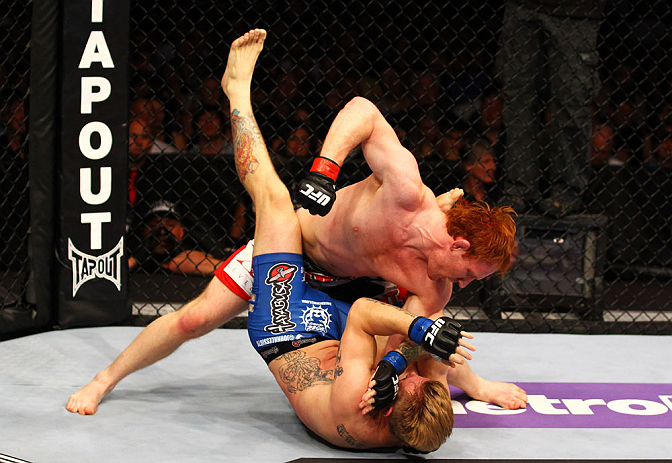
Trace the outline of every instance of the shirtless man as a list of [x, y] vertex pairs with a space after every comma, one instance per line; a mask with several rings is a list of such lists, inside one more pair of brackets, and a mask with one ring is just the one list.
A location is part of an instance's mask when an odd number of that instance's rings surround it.
[[[375, 335], [408, 334], [418, 343], [447, 360], [452, 354], [455, 362], [464, 362], [458, 357], [471, 357], [460, 345], [473, 350], [471, 345], [460, 338], [459, 326], [444, 317], [435, 321], [408, 313], [370, 299], [359, 299], [352, 307], [311, 288], [304, 280], [301, 229], [289, 193], [275, 172], [252, 112], [250, 89], [254, 64], [263, 45], [266, 33], [256, 28], [233, 42], [223, 81], [223, 88], [230, 101], [237, 172], [255, 205], [256, 213], [253, 259], [254, 279], [252, 305], [248, 319], [248, 332], [253, 345], [265, 361], [302, 422], [323, 439], [337, 446], [360, 449], [408, 445], [423, 451], [435, 450], [446, 439], [452, 428], [452, 409], [446, 387], [442, 384], [405, 371], [407, 364], [426, 353], [410, 342], [384, 357], [378, 374], [375, 360], [380, 360]], [[412, 418], [405, 413], [395, 413], [396, 402], [377, 415], [362, 413], [358, 405], [367, 391], [371, 378], [374, 374], [382, 383], [391, 375], [401, 376], [399, 401], [418, 403], [423, 406], [410, 407]], [[308, 312], [315, 314], [309, 321], [302, 320]], [[389, 398], [394, 399], [394, 382]]]
[[[312, 262], [338, 276], [379, 276], [400, 285], [413, 294], [403, 308], [417, 315], [434, 315], [442, 312], [451, 295], [453, 282], [464, 288], [469, 282], [507, 268], [514, 242], [515, 224], [507, 209], [486, 210], [475, 207], [450, 207], [462, 191], [453, 191], [437, 198], [422, 182], [415, 158], [399, 142], [393, 130], [372, 103], [362, 98], [355, 98], [337, 116], [325, 141], [323, 154], [341, 163], [349, 151], [360, 143], [374, 175], [361, 182], [339, 190], [333, 210], [324, 217], [313, 216], [304, 211], [297, 214], [301, 225], [304, 253]], [[218, 271], [203, 293], [177, 311], [160, 317], [145, 328], [111, 365], [98, 373], [93, 380], [70, 397], [67, 409], [82, 414], [94, 414], [101, 400], [126, 376], [167, 356], [188, 340], [201, 336], [220, 326], [245, 310], [252, 284], [250, 269], [252, 247], [248, 246], [232, 256]], [[459, 376], [462, 389], [475, 398], [510, 408], [524, 407], [524, 393], [513, 384], [484, 381], [466, 366], [448, 370], [447, 374]]]

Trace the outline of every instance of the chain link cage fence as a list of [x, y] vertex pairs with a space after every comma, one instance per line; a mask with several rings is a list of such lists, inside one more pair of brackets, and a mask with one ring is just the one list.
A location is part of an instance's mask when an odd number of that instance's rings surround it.
[[[194, 298], [211, 279], [213, 269], [253, 235], [255, 213], [235, 173], [227, 102], [219, 86], [231, 41], [251, 28], [261, 27], [270, 32], [254, 76], [253, 99], [258, 122], [280, 175], [290, 187], [307, 172], [336, 113], [356, 94], [376, 103], [403, 143], [417, 158], [423, 180], [436, 194], [461, 186], [467, 200], [512, 205], [518, 213], [517, 255], [510, 272], [456, 290], [446, 310], [470, 329], [528, 332], [669, 334], [672, 330], [672, 32], [672, 8], [667, 0], [575, 0], [564, 2], [533, 0], [492, 0], [409, 2], [298, 1], [234, 3], [199, 0], [192, 2], [131, 1], [128, 235], [135, 323], [144, 324]], [[17, 11], [3, 13], [2, 57], [3, 213], [3, 312], [21, 294], [27, 208], [23, 208], [25, 131], [14, 138], [9, 117], [25, 127], [27, 121], [16, 108], [25, 102], [29, 15], [17, 2]], [[339, 188], [371, 174], [360, 151], [354, 151], [341, 168]], [[232, 326], [245, 326], [241, 317]]]
[[0, 215], [3, 219], [0, 223], [0, 328], [5, 321], [11, 321], [19, 325], [26, 314], [25, 307], [32, 301], [27, 291], [28, 285], [28, 240], [30, 225], [28, 185], [28, 98], [29, 76], [29, 48], [32, 4], [28, 2], [2, 2], [0, 13], [0, 161], [1, 168], [0, 181]]

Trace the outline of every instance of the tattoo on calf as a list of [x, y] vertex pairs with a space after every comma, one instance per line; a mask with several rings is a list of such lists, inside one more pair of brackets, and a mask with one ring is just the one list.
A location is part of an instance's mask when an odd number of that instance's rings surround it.
[[343, 424], [337, 425], [337, 430], [338, 434], [342, 437], [349, 446], [356, 448], [363, 448], [364, 444], [358, 441], [348, 432]]
[[314, 385], [328, 383], [334, 381], [334, 370], [329, 370], [323, 371], [320, 367], [320, 360], [315, 357], [307, 357], [305, 353], [300, 351], [294, 351], [283, 355], [282, 358], [287, 362], [279, 369], [279, 375], [283, 383], [287, 385], [288, 392], [293, 393], [302, 391]]
[[233, 109], [231, 118], [235, 156], [236, 168], [240, 179], [244, 180], [248, 173], [254, 173], [258, 165], [258, 160], [252, 155], [252, 151], [255, 145], [261, 139], [259, 131], [254, 121], [250, 122], [247, 117], [242, 116], [238, 109]]

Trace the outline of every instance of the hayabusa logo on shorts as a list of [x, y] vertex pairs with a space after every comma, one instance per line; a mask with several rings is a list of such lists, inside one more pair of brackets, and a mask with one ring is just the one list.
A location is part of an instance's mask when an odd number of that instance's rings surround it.
[[70, 239], [68, 239], [68, 255], [69, 259], [72, 263], [72, 273], [73, 277], [72, 296], [74, 297], [83, 284], [93, 279], [105, 279], [111, 282], [116, 286], [117, 290], [121, 291], [121, 259], [123, 255], [123, 237], [121, 237], [117, 245], [110, 251], [102, 255], [96, 256], [89, 255], [78, 250], [74, 245]]
[[264, 330], [275, 334], [284, 333], [291, 330], [296, 327], [296, 323], [291, 321], [291, 314], [289, 310], [289, 298], [291, 294], [291, 283], [298, 270], [296, 265], [280, 263], [273, 266], [269, 271], [265, 283], [271, 286], [271, 299], [270, 303], [271, 313], [271, 324], [264, 327]]

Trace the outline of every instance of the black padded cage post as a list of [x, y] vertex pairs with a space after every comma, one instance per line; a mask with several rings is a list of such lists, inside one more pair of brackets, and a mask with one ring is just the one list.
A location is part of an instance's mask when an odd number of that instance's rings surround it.
[[55, 174], [54, 167], [57, 153], [58, 127], [57, 119], [58, 89], [58, 55], [60, 24], [60, 2], [56, 0], [34, 0], [31, 35], [30, 114], [30, 195], [31, 229], [28, 241], [30, 261], [30, 285], [27, 299], [36, 306], [36, 325], [41, 326], [53, 322], [53, 282], [52, 275], [54, 255], [54, 247]]
[[58, 323], [61, 328], [104, 325], [122, 321], [130, 316], [127, 253], [125, 247], [127, 190], [128, 121], [128, 44], [129, 0], [106, 2], [99, 0], [68, 0], [63, 3], [63, 45], [61, 51], [60, 145], [58, 194], [59, 232], [55, 246], [57, 255]]
[[0, 231], [0, 340], [42, 330], [50, 326], [53, 319], [51, 276], [53, 253], [53, 200], [57, 88], [59, 14], [60, 6], [58, 0], [37, 0], [33, 2], [5, 2], [2, 14], [2, 29], [0, 36], [2, 85], [0, 106], [1, 120], [1, 189], [0, 204], [3, 220]]

